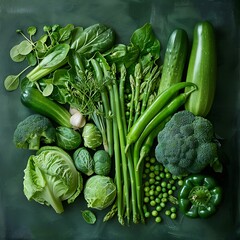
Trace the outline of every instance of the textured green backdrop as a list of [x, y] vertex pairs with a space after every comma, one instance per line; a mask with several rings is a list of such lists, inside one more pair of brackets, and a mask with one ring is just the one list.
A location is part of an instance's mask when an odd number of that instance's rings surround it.
[[[174, 239], [193, 240], [231, 240], [240, 239], [240, 169], [239, 165], [240, 133], [240, 114], [239, 42], [239, 0], [233, 1], [227, 0], [92, 0], [0, 0], [0, 77], [2, 81], [0, 89], [0, 189], [0, 239], [38, 239], [44, 240], [53, 239], [90, 240], [94, 239], [125, 240], [137, 238], [139, 240], [148, 238], [153, 240], [157, 239], [170, 240]], [[85, 208], [79, 198], [74, 204], [67, 206], [63, 214], [58, 215], [51, 209], [33, 202], [28, 202], [23, 193], [22, 188], [23, 170], [30, 152], [16, 149], [12, 142], [12, 135], [17, 123], [28, 115], [29, 111], [21, 105], [18, 91], [10, 93], [5, 91], [3, 87], [3, 79], [9, 74], [15, 74], [20, 70], [20, 66], [11, 62], [9, 55], [10, 48], [20, 40], [20, 36], [16, 34], [15, 29], [25, 30], [30, 24], [39, 27], [50, 24], [59, 24], [64, 25], [71, 23], [85, 27], [98, 22], [111, 26], [119, 35], [120, 40], [127, 43], [133, 31], [147, 22], [151, 23], [155, 32], [161, 41], [163, 55], [168, 37], [172, 30], [178, 27], [184, 28], [188, 33], [191, 41], [193, 28], [196, 22], [203, 20], [210, 20], [216, 29], [218, 56], [218, 75], [216, 96], [212, 110], [208, 117], [214, 124], [217, 134], [223, 138], [223, 150], [226, 156], [225, 169], [222, 181], [224, 185], [224, 199], [220, 211], [209, 220], [191, 220], [181, 217], [176, 221], [166, 221], [162, 224], [149, 223], [145, 225], [132, 225], [128, 227], [121, 227], [115, 219], [107, 223], [102, 223], [103, 212], [97, 212], [98, 222], [94, 225], [89, 225], [83, 221], [80, 210]]]

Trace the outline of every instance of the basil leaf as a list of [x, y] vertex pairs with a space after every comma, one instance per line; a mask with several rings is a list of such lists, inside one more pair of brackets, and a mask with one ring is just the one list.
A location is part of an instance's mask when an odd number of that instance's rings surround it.
[[84, 210], [83, 212], [82, 210], [82, 216], [85, 221], [89, 224], [94, 224], [96, 221], [97, 220], [95, 215], [92, 211], [88, 210]]

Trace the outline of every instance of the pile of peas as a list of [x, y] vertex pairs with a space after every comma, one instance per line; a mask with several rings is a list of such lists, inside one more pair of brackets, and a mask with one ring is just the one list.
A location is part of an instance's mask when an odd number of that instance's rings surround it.
[[158, 163], [154, 157], [147, 157], [145, 160], [144, 170], [143, 177], [143, 197], [144, 205], [143, 209], [144, 209], [145, 218], [154, 217], [156, 223], [160, 223], [163, 219], [160, 213], [164, 212], [165, 216], [169, 217], [173, 220], [177, 218], [177, 205], [174, 199], [176, 200], [176, 195], [178, 188], [183, 185], [183, 181], [182, 177], [177, 177], [172, 175], [162, 164]]

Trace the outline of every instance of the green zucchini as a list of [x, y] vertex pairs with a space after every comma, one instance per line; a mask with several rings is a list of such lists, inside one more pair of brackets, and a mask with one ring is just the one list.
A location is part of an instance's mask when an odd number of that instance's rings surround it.
[[70, 123], [70, 119], [71, 115], [68, 111], [67, 109], [55, 102], [48, 98], [43, 96], [36, 88], [27, 88], [22, 92], [21, 97], [21, 102], [27, 107], [38, 113], [50, 118], [50, 119], [61, 126], [63, 126], [71, 128], [72, 126]]
[[158, 93], [159, 94], [168, 88], [172, 85], [181, 81], [182, 81], [182, 78], [183, 72], [186, 62], [188, 47], [188, 37], [186, 32], [182, 29], [175, 29], [170, 36], [168, 41], [166, 50], [163, 63], [162, 74], [159, 86]]
[[[187, 82], [191, 82], [197, 85], [198, 90], [194, 91], [188, 99], [185, 105], [185, 109], [191, 112], [196, 115], [204, 117], [208, 114], [211, 109], [213, 102], [215, 93], [216, 81], [217, 70], [216, 63], [217, 62], [215, 40], [214, 28], [210, 22], [205, 21], [197, 24], [194, 29], [192, 50], [191, 50], [189, 62], [186, 79]], [[186, 91], [190, 89], [186, 89]]]

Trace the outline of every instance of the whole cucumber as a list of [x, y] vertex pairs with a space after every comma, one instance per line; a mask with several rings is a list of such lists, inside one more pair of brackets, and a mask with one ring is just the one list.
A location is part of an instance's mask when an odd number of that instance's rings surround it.
[[33, 88], [27, 88], [22, 92], [21, 97], [21, 102], [27, 107], [31, 109], [37, 113], [41, 114], [44, 116], [48, 117], [54, 121], [61, 126], [63, 126], [71, 128], [72, 126], [70, 122], [70, 119], [71, 115], [68, 111], [67, 109], [55, 102], [48, 98], [43, 96], [37, 89]]
[[[214, 29], [211, 23], [207, 21], [197, 23], [194, 29], [192, 50], [191, 50], [189, 63], [187, 72], [186, 81], [191, 82], [197, 85], [198, 89], [191, 94], [187, 101], [185, 105], [185, 109], [191, 112], [196, 115], [204, 117], [208, 114], [211, 109], [213, 103], [215, 92], [216, 85], [217, 65], [216, 47]], [[185, 89], [188, 91], [188, 88]]]
[[159, 94], [174, 84], [179, 82], [182, 81], [182, 76], [184, 68], [185, 67], [188, 48], [188, 37], [186, 32], [182, 29], [175, 29], [171, 34], [168, 41], [163, 64], [162, 70], [162, 74], [159, 86], [158, 93]]

